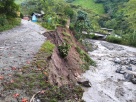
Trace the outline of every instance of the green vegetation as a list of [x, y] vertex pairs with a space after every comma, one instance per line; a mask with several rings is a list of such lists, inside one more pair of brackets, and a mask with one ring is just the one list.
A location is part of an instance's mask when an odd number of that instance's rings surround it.
[[[52, 52], [54, 48], [54, 43], [53, 45], [50, 41], [46, 41], [41, 47], [41, 48], [37, 54], [36, 55], [33, 61], [30, 65], [25, 66], [20, 70], [22, 71], [15, 71], [14, 78], [14, 82], [9, 84], [5, 83], [2, 84], [5, 91], [8, 90], [17, 90], [17, 89], [25, 91], [25, 93], [28, 97], [32, 97], [36, 92], [37, 90], [40, 91], [35, 97], [41, 100], [41, 102], [62, 102], [66, 101], [70, 102], [74, 102], [78, 101], [79, 102], [83, 102], [81, 98], [82, 98], [83, 93], [83, 89], [79, 86], [72, 82], [71, 82], [68, 84], [63, 85], [59, 87], [59, 86], [51, 84], [49, 78], [50, 80], [49, 71], [50, 69], [46, 68], [50, 66], [48, 66], [48, 62], [50, 59], [49, 53], [51, 53]], [[18, 98], [19, 102], [20, 102], [22, 97], [21, 94]]]
[[46, 41], [41, 47], [41, 51], [43, 51], [49, 54], [52, 54], [53, 50], [55, 47], [56, 46], [49, 41]]
[[76, 0], [72, 2], [73, 4], [78, 5], [79, 5], [83, 8], [90, 9], [97, 14], [103, 14], [104, 12], [103, 5], [102, 4], [98, 4], [93, 1], [95, 0]]
[[96, 66], [96, 64], [85, 51], [78, 47], [76, 47], [77, 52], [79, 53], [80, 57], [84, 63], [83, 63], [81, 67], [83, 71], [89, 70], [89, 66], [91, 65]]
[[0, 33], [2, 31], [11, 29], [18, 25], [20, 25], [21, 21], [21, 19], [19, 18], [15, 18], [17, 19], [12, 18], [6, 19], [6, 16], [2, 15], [2, 17], [0, 14]]
[[116, 37], [114, 35], [110, 35], [105, 39], [110, 42], [115, 43], [121, 44], [122, 42], [122, 38]]
[[69, 44], [65, 43], [63, 43], [63, 44], [58, 46], [59, 53], [62, 58], [65, 58], [68, 54], [69, 50], [71, 46]]
[[[29, 97], [33, 96], [35, 93], [35, 89], [37, 89], [42, 92], [38, 94], [34, 97], [39, 99], [43, 102], [57, 102], [61, 101], [61, 102], [65, 100], [65, 101], [76, 102], [74, 101], [79, 100], [81, 102], [81, 98], [83, 93], [83, 91], [81, 87], [76, 85], [73, 83], [61, 86], [62, 87], [59, 87], [55, 85], [50, 84], [48, 81], [48, 74], [44, 72], [43, 74], [41, 71], [34, 70], [36, 69], [30, 70], [29, 68], [27, 69], [23, 69], [24, 74], [20, 74], [18, 73], [14, 74], [14, 82], [9, 84], [5, 83], [3, 83], [4, 88], [5, 92], [7, 90], [13, 90], [17, 89], [22, 90], [27, 92], [25, 94]], [[19, 102], [21, 101], [21, 96], [22, 98], [21, 94], [18, 98]]]
[[20, 4], [26, 0], [15, 0], [16, 5], [17, 4]]
[[19, 9], [19, 8], [14, 2], [14, 0], [3, 0], [5, 1], [0, 1], [0, 31], [2, 31], [10, 29], [14, 27], [15, 27], [15, 26], [20, 24], [20, 19], [17, 19], [17, 13]]

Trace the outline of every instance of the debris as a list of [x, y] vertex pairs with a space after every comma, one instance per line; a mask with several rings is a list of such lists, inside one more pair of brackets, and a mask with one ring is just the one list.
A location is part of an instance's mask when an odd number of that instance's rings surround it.
[[81, 82], [82, 81], [77, 81], [77, 83], [85, 87], [91, 87], [91, 83], [89, 81], [85, 81]]
[[17, 92], [16, 94], [13, 95], [14, 98], [16, 98], [20, 96]]
[[[24, 98], [22, 98], [21, 102], [28, 102], [28, 99]], [[31, 101], [30, 100], [30, 102], [31, 102]]]
[[2, 76], [0, 76], [0, 80], [3, 80], [5, 78]]

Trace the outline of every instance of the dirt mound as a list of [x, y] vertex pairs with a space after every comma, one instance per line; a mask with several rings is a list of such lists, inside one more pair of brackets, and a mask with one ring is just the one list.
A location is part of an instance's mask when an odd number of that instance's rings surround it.
[[[48, 40], [49, 40], [56, 45], [56, 48], [55, 48], [51, 57], [51, 59], [49, 63], [49, 73], [48, 71], [49, 75], [49, 78], [50, 82], [59, 86], [63, 85], [64, 84], [68, 84], [72, 81], [73, 82], [75, 82], [78, 76], [83, 72], [81, 68], [81, 66], [83, 63], [83, 62], [80, 57], [79, 53], [77, 52], [76, 47], [79, 46], [83, 48], [83, 46], [77, 42], [72, 33], [72, 32], [65, 28], [63, 28], [59, 27], [56, 31], [47, 32], [43, 35], [46, 36]], [[62, 58], [60, 55], [57, 47], [63, 43], [66, 42], [71, 45], [71, 47], [68, 53], [68, 56], [66, 58]]]

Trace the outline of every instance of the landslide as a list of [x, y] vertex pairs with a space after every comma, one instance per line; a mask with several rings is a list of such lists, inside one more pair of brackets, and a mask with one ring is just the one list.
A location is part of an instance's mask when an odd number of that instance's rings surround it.
[[[45, 42], [41, 47], [41, 48], [38, 53], [34, 57], [32, 62], [27, 61], [27, 63], [24, 67], [20, 68], [12, 68], [12, 71], [14, 71], [14, 75], [10, 75], [10, 79], [12, 79], [13, 80], [9, 80], [9, 78], [4, 78], [1, 83], [2, 87], [1, 95], [0, 100], [9, 101], [21, 102], [21, 100], [25, 99], [29, 101], [32, 100], [39, 100], [42, 102], [58, 102], [58, 101], [62, 102], [67, 101], [78, 102], [82, 102], [82, 99], [83, 91], [79, 84], [78, 86], [76, 83], [78, 79], [78, 78], [81, 74], [82, 73], [89, 68], [90, 64], [94, 63], [90, 58], [86, 52], [84, 46], [75, 39], [74, 34], [73, 32], [66, 28], [60, 27], [59, 27], [54, 31], [50, 31], [46, 32], [43, 34], [46, 38]], [[67, 56], [63, 58], [60, 53], [58, 49], [58, 47], [64, 45], [62, 44], [66, 43], [70, 46], [68, 51], [68, 55]], [[14, 98], [15, 95], [19, 95], [15, 97]]]
[[[84, 48], [74, 37], [73, 33], [69, 30], [69, 29], [60, 27], [55, 31], [53, 31], [47, 32], [43, 35], [46, 36], [48, 40], [49, 40], [56, 46], [54, 50], [50, 60], [49, 63], [49, 68], [48, 66], [49, 72], [48, 70], [50, 82], [52, 83], [60, 86], [64, 84], [69, 84], [71, 82], [76, 82], [77, 77], [84, 71], [81, 69], [81, 65], [84, 63], [80, 57], [80, 55], [77, 51], [76, 47]], [[62, 43], [67, 43], [71, 46], [69, 50], [68, 55], [67, 54], [66, 58], [62, 58], [59, 53], [58, 48], [58, 46], [64, 44]]]

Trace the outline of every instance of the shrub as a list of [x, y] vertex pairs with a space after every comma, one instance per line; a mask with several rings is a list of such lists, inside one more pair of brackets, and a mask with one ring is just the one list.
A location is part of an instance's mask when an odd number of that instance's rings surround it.
[[59, 53], [62, 58], [65, 58], [68, 54], [70, 47], [70, 45], [66, 43], [62, 43], [64, 44], [58, 46]]
[[71, 3], [76, 0], [66, 0], [66, 2]]
[[73, 31], [74, 29], [74, 24], [72, 23], [70, 23], [70, 25], [69, 29]]
[[96, 64], [90, 57], [87, 53], [80, 48], [78, 47], [76, 47], [77, 52], [79, 53], [80, 57], [84, 63], [83, 64], [82, 66], [83, 70], [88, 70], [90, 65], [96, 66]]
[[67, 23], [67, 20], [65, 19], [59, 18], [61, 19], [57, 19], [59, 20], [59, 24], [63, 25], [64, 27]]
[[135, 46], [136, 48], [136, 33], [132, 33], [132, 35], [131, 33], [129, 39], [129, 43], [131, 46]]
[[83, 34], [84, 38], [95, 39], [99, 39], [97, 38], [99, 37], [94, 34], [84, 34], [84, 36]]
[[43, 27], [49, 30], [54, 30], [56, 28], [55, 25], [47, 23], [48, 22], [43, 22], [42, 25]]
[[122, 42], [122, 38], [116, 37], [114, 35], [111, 35], [107, 36], [106, 40], [109, 42], [116, 43], [120, 44]]
[[3, 26], [6, 24], [8, 24], [8, 23], [6, 15], [0, 15], [0, 25]]
[[6, 15], [1, 16], [0, 14], [0, 31], [2, 31], [10, 29], [18, 25], [20, 25], [21, 21], [21, 19], [19, 18], [7, 18]]

